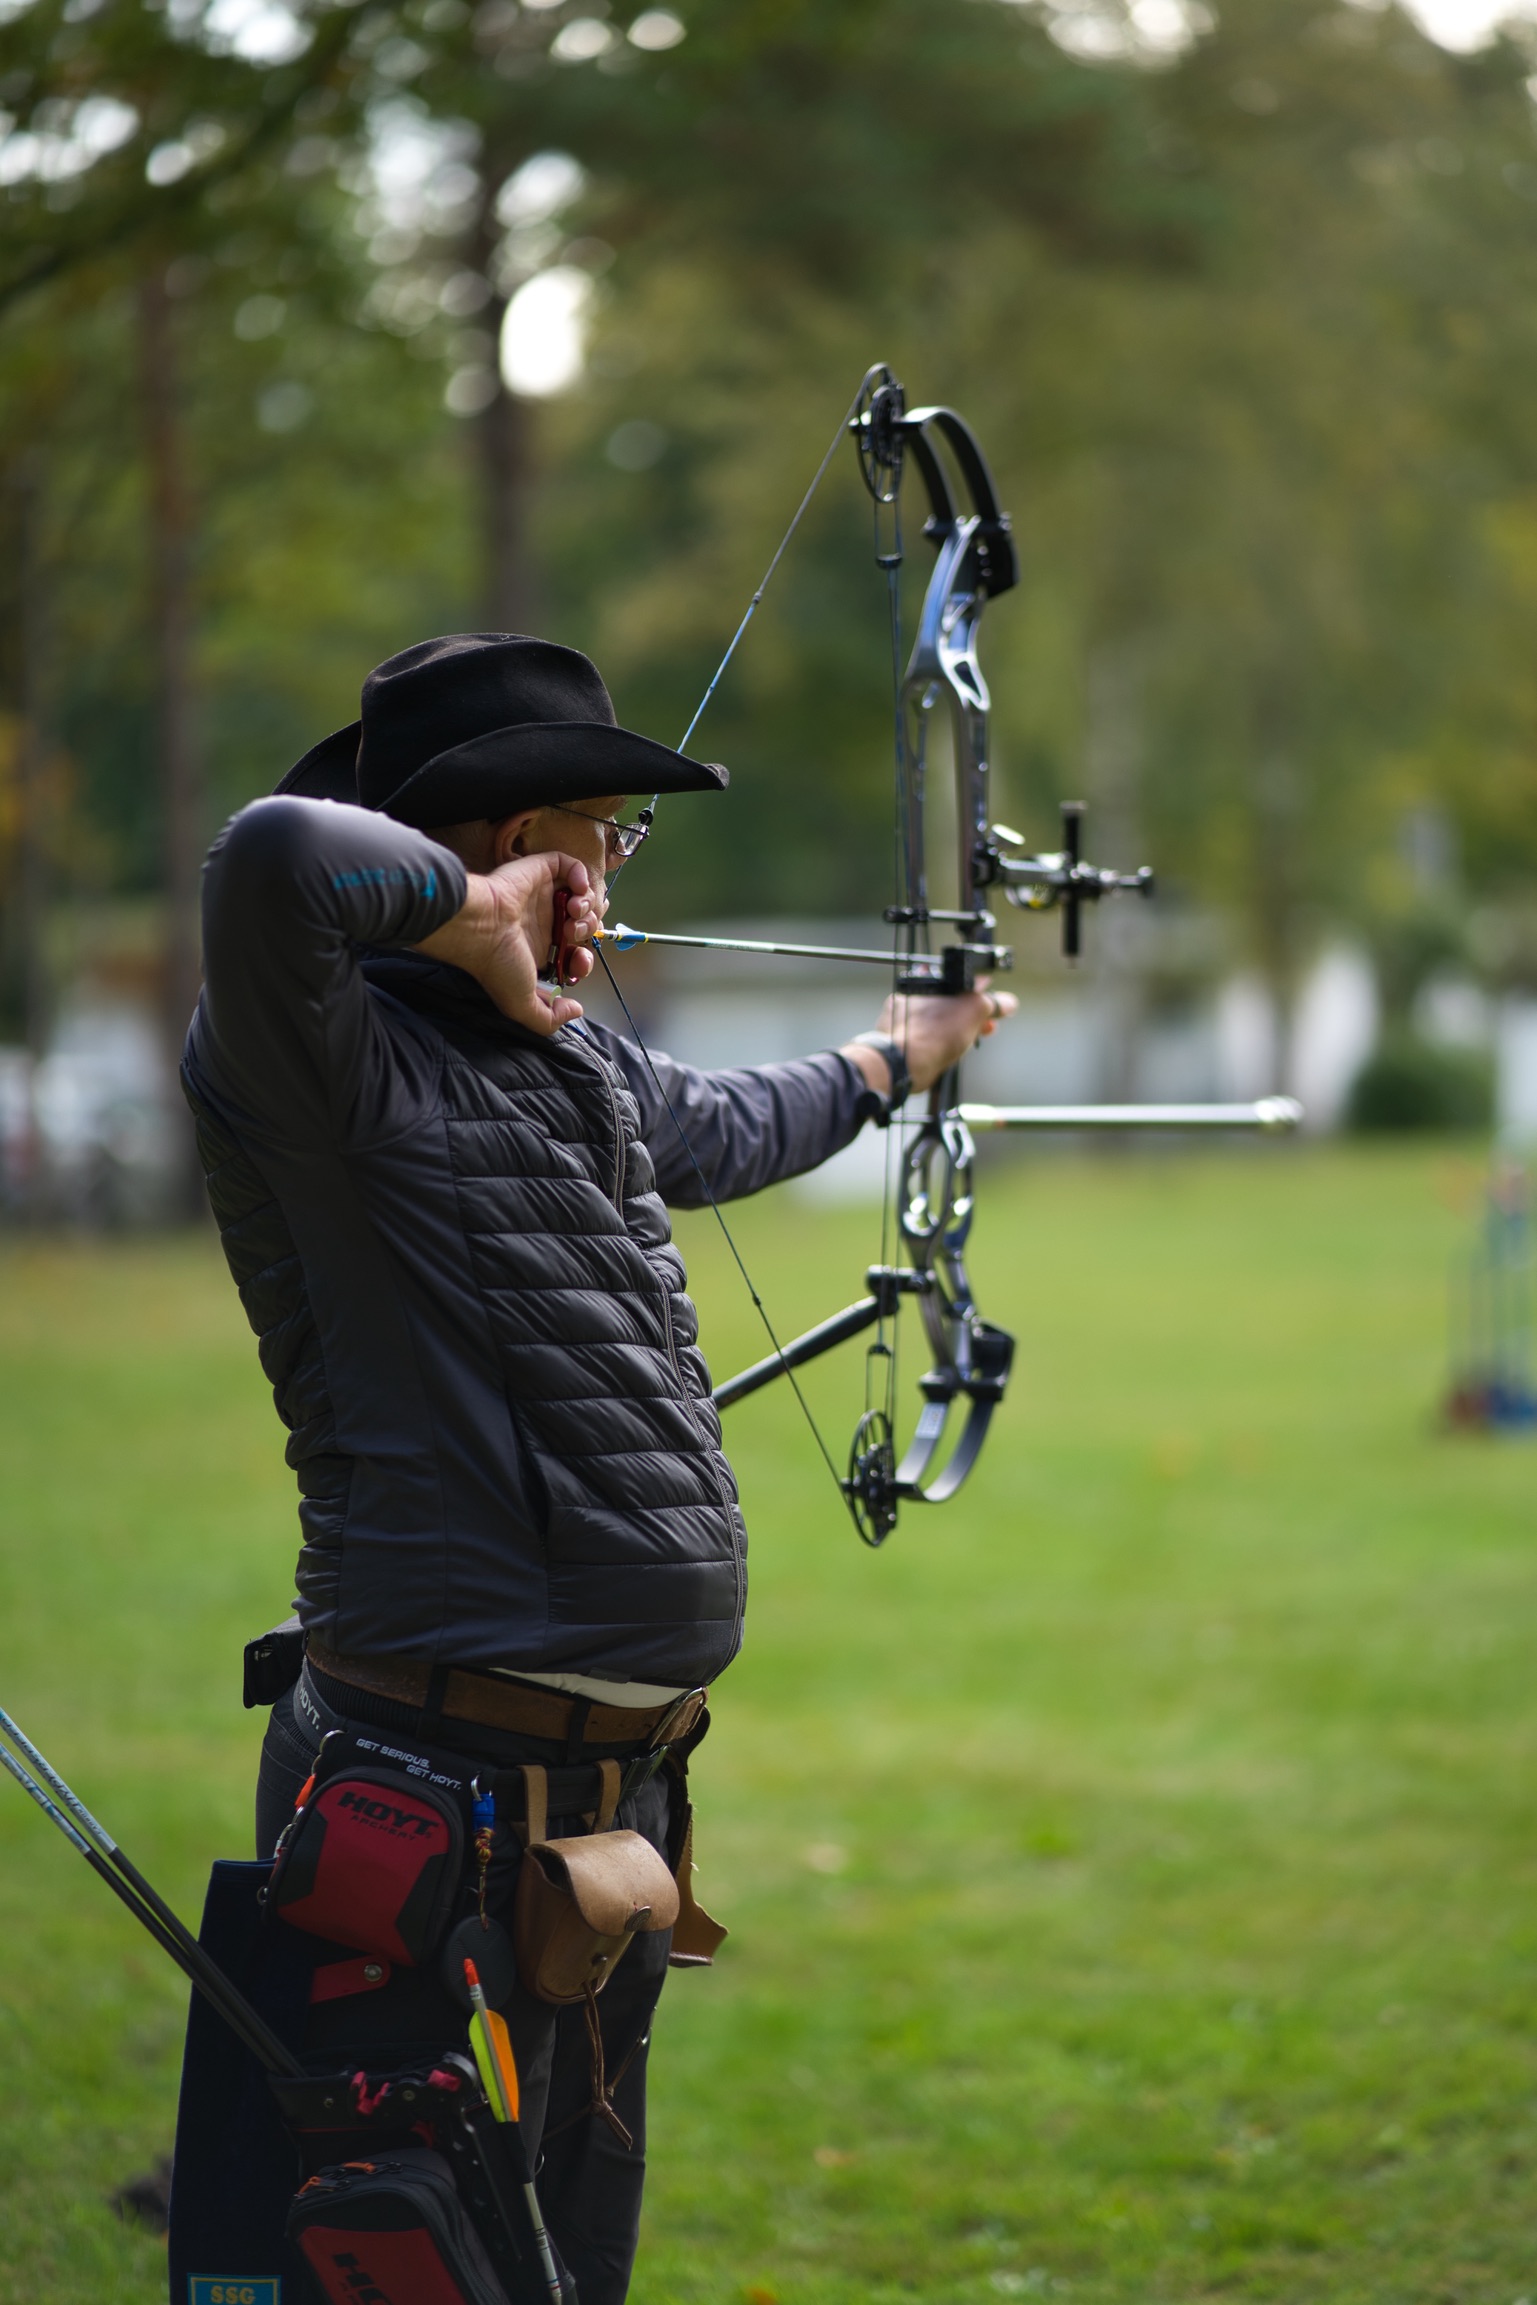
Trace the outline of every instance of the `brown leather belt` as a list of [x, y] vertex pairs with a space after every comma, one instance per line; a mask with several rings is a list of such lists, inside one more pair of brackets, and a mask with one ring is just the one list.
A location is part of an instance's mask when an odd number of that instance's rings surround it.
[[[636, 1708], [593, 1702], [578, 1696], [467, 1669], [451, 1668], [444, 1677], [437, 1708], [445, 1718], [556, 1742], [569, 1742], [580, 1715], [579, 1741], [582, 1746], [637, 1744], [649, 1749], [684, 1738], [697, 1723], [708, 1694], [701, 1688], [660, 1706]], [[311, 1633], [306, 1651], [315, 1668], [330, 1678], [385, 1699], [418, 1709], [427, 1707], [433, 1675], [429, 1665], [410, 1659], [362, 1659], [339, 1656]]]

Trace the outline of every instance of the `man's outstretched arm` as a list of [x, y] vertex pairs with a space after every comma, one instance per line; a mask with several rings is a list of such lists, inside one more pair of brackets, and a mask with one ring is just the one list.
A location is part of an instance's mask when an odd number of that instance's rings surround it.
[[[818, 1167], [852, 1141], [866, 1121], [885, 1111], [892, 1088], [891, 1068], [880, 1050], [862, 1041], [804, 1059], [758, 1066], [706, 1071], [685, 1065], [598, 1025], [587, 1028], [621, 1070], [641, 1107], [644, 1134], [663, 1196], [674, 1206], [686, 1207], [739, 1198]], [[956, 997], [896, 996], [882, 1010], [877, 1029], [903, 1050], [915, 1092], [924, 1091], [1017, 1005], [1012, 995], [984, 990]]]

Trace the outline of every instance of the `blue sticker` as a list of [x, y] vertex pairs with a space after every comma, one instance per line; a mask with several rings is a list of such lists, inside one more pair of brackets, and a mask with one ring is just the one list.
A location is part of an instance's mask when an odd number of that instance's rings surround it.
[[281, 2305], [282, 2282], [280, 2277], [230, 2277], [189, 2276], [188, 2305]]

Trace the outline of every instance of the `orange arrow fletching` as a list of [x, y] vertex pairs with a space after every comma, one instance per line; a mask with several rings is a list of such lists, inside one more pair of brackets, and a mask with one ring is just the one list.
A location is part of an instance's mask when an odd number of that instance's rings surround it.
[[518, 2121], [520, 2099], [518, 2075], [506, 2022], [499, 2013], [488, 2008], [486, 2022], [508, 2108], [509, 2120]]
[[488, 2063], [493, 2070], [505, 2108], [505, 2119], [514, 2123], [518, 2121], [520, 2098], [518, 2075], [507, 2026], [501, 2015], [488, 2007], [473, 1958], [465, 1957], [464, 1972], [474, 2011], [474, 2020], [478, 2028], [477, 2048], [483, 2055], [477, 2055], [477, 2063]]

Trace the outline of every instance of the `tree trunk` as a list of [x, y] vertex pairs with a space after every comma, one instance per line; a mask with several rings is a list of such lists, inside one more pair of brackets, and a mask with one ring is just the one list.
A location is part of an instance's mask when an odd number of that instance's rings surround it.
[[1295, 868], [1297, 781], [1290, 754], [1274, 727], [1262, 727], [1260, 752], [1253, 775], [1253, 924], [1258, 962], [1272, 1010], [1275, 1091], [1290, 1094], [1294, 1078], [1296, 1001], [1301, 970], [1301, 926]]
[[[472, 425], [474, 466], [481, 530], [481, 613], [487, 630], [529, 633], [535, 620], [535, 595], [529, 547], [529, 514], [534, 462], [534, 413], [531, 403], [508, 392], [497, 368], [497, 395]], [[471, 256], [472, 266], [494, 285], [484, 322], [498, 351], [508, 300], [496, 286], [495, 262], [499, 231], [493, 207], [498, 191], [517, 163], [504, 153], [488, 160]]]
[[[533, 590], [529, 561], [528, 512], [532, 478], [532, 410], [530, 404], [500, 385], [497, 396], [475, 422], [478, 479], [481, 505], [483, 566], [482, 597], [487, 630], [528, 633], [534, 622]], [[499, 298], [491, 306], [492, 323], [498, 331], [505, 306]]]
[[180, 1150], [172, 1190], [177, 1213], [190, 1214], [201, 1204], [191, 1129], [177, 1125], [184, 1110], [174, 1081], [182, 1044], [200, 986], [199, 879], [204, 840], [204, 789], [192, 689], [191, 515], [178, 402], [173, 321], [163, 270], [157, 269], [140, 282], [140, 340], [148, 497], [151, 593], [162, 826], [162, 885], [165, 909], [162, 1025], [170, 1073], [174, 1138]]
[[20, 723], [17, 765], [17, 840], [16, 883], [24, 1040], [34, 1061], [44, 1055], [52, 1022], [52, 987], [48, 940], [49, 850], [44, 784], [46, 747], [43, 694], [44, 610], [41, 559], [41, 469], [35, 457], [27, 457], [14, 475], [18, 498], [18, 564], [21, 590], [19, 687]]

